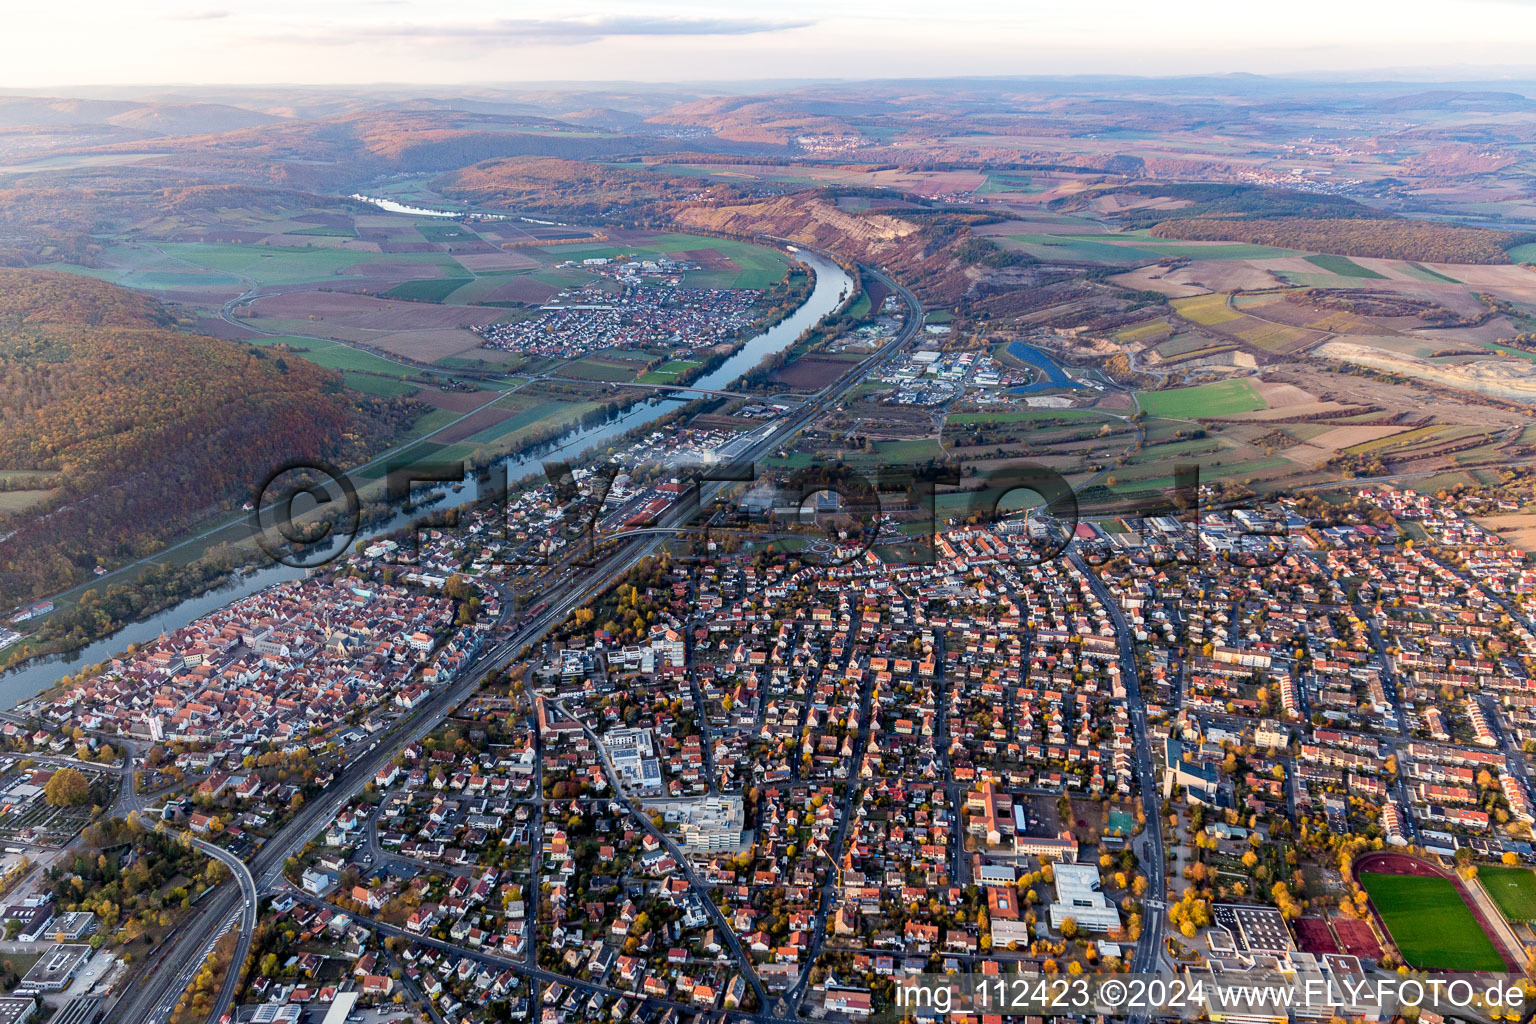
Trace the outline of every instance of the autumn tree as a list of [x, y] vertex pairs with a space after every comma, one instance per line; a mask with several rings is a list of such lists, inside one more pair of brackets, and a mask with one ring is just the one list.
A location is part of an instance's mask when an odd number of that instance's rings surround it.
[[66, 766], [55, 772], [45, 785], [45, 799], [48, 804], [58, 807], [75, 807], [85, 805], [91, 801], [90, 782], [83, 772]]

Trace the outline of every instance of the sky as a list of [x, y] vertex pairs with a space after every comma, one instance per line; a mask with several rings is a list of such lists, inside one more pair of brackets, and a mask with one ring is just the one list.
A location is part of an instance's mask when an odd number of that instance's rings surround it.
[[469, 0], [265, 0], [259, 3], [192, 0], [51, 0], [0, 7], [0, 88], [27, 89], [96, 84], [230, 84], [511, 83], [547, 81], [677, 81], [799, 78], [911, 78], [958, 75], [1261, 73], [1372, 72], [1381, 69], [1454, 69], [1454, 78], [1536, 76], [1536, 0], [1288, 0], [1280, 4], [1238, 0], [1013, 0], [1009, 2], [872, 0], [783, 0], [761, 8], [692, 2]]

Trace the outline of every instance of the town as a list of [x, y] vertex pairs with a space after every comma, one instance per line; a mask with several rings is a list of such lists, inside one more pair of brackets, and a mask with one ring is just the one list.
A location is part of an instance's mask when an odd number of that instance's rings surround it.
[[[1150, 969], [1195, 976], [1264, 968], [1339, 979], [1433, 958], [1403, 887], [1433, 882], [1466, 899], [1466, 925], [1449, 955], [1467, 970], [1518, 969], [1523, 952], [1525, 877], [1536, 860], [1528, 758], [1536, 746], [1531, 677], [1536, 570], [1447, 502], [1408, 490], [1361, 486], [1339, 507], [1286, 497], [1250, 511], [1082, 522], [1065, 557], [1039, 563], [1027, 532], [1004, 525], [943, 528], [933, 565], [886, 563], [871, 551], [836, 567], [801, 566], [787, 555], [646, 561], [559, 624], [532, 660], [498, 674], [370, 776], [281, 871], [255, 970], [240, 989], [264, 1021], [416, 1004], [452, 1020], [704, 1017], [782, 1007], [823, 1019], [861, 1020], [897, 1006], [900, 988], [936, 972], [1084, 974]], [[176, 778], [196, 799], [163, 807], [169, 826], [250, 856], [305, 793], [323, 791], [335, 768], [279, 778], [295, 752], [354, 749], [449, 686], [503, 612], [497, 594], [527, 566], [491, 563], [518, 539], [494, 538], [481, 517], [465, 533], [428, 532], [412, 566], [396, 566], [394, 543], [374, 544], [324, 573], [235, 602], [34, 706], [51, 731], [119, 734], [159, 778]], [[512, 512], [548, 556], [565, 520], [547, 484], [517, 498]]]
[[537, 316], [475, 328], [486, 347], [536, 355], [572, 358], [610, 348], [672, 347], [684, 353], [728, 343], [743, 329], [752, 324], [757, 296], [754, 292], [739, 289], [660, 287], [628, 276], [620, 278], [617, 293], [597, 284], [568, 289], [542, 307]]

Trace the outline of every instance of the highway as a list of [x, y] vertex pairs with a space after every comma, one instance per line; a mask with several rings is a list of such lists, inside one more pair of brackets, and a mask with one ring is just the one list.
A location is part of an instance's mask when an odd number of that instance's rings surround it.
[[[655, 535], [619, 541], [590, 573], [566, 578], [547, 599], [549, 605], [534, 618], [514, 628], [510, 636], [483, 649], [457, 681], [430, 697], [425, 703], [393, 725], [344, 766], [324, 796], [304, 806], [249, 861], [258, 896], [281, 886], [285, 860], [299, 851], [404, 746], [429, 734], [490, 675], [500, 670], [565, 619], [570, 610], [601, 591], [660, 546], [665, 536]], [[194, 973], [158, 969], [159, 965], [201, 963], [212, 944], [239, 912], [242, 896], [236, 887], [222, 887], [162, 942], [149, 968], [140, 972], [140, 984], [129, 986], [109, 1016], [116, 1024], [161, 1024]], [[739, 458], [751, 462], [776, 449], [905, 347], [922, 325], [922, 306], [912, 293], [873, 268], [864, 268], [904, 300], [909, 311], [901, 330], [885, 345], [782, 418]], [[661, 515], [658, 525], [680, 531], [691, 525], [694, 508], [678, 502]], [[715, 482], [701, 489], [699, 506], [705, 506], [729, 483]], [[232, 989], [223, 994], [210, 1019], [217, 1021], [228, 1009]]]

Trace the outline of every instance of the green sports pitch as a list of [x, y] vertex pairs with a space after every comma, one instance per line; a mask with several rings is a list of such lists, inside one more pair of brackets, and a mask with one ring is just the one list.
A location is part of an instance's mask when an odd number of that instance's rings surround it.
[[1502, 958], [1449, 879], [1439, 877], [1381, 874], [1366, 872], [1361, 874], [1360, 881], [1407, 963], [1414, 968], [1471, 971], [1502, 971], [1505, 966]]
[[1481, 866], [1478, 871], [1478, 881], [1510, 922], [1523, 922], [1536, 920], [1536, 872], [1524, 867]]

